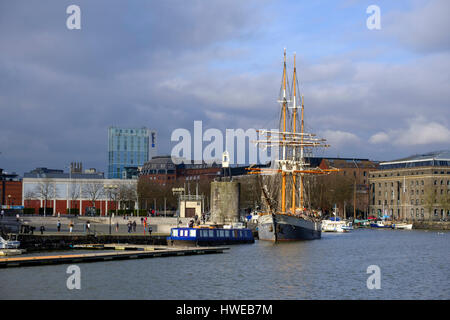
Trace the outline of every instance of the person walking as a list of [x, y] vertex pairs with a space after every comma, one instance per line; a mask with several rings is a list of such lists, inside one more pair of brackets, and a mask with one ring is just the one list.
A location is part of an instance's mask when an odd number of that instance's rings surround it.
[[61, 227], [61, 223], [58, 219], [57, 226], [57, 232], [60, 232]]
[[135, 219], [133, 222], [133, 232], [136, 232], [136, 229], [137, 225]]
[[1, 219], [3, 219], [4, 215], [4, 210], [1, 210], [0, 215]]
[[120, 231], [119, 230], [119, 222], [117, 222], [116, 225], [116, 232]]
[[132, 225], [131, 226], [131, 221], [128, 221], [127, 225], [128, 229], [128, 233], [131, 233]]
[[43, 234], [45, 230], [45, 229], [44, 225], [41, 225], [40, 230], [42, 236]]
[[87, 233], [90, 233], [90, 221], [87, 221], [86, 224], [86, 229]]
[[74, 226], [72, 221], [70, 221], [68, 227], [69, 225], [69, 232], [72, 233], [73, 227]]

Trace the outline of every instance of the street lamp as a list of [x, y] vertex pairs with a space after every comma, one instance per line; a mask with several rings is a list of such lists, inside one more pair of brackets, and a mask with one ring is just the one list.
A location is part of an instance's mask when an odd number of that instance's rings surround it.
[[[108, 190], [109, 199], [112, 200], [111, 194], [112, 190], [115, 190], [119, 187], [116, 185], [104, 185], [104, 189]], [[111, 236], [111, 213], [109, 213], [109, 233]], [[108, 202], [108, 199], [107, 200]]]

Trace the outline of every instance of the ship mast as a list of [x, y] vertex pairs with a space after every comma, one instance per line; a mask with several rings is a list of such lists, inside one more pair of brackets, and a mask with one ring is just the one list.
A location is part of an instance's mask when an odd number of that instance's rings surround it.
[[[294, 62], [293, 83], [293, 122], [292, 131], [295, 135], [296, 131], [296, 123], [297, 119], [296, 118], [297, 114], [296, 97], [296, 55], [294, 52]], [[293, 172], [292, 177], [293, 177], [292, 184], [292, 208], [291, 210], [294, 215], [295, 212], [295, 206], [296, 180], [296, 176], [295, 172]], [[293, 148], [293, 162], [295, 162], [295, 156], [296, 156], [295, 152], [296, 148], [294, 146]]]
[[[304, 119], [304, 103], [303, 96], [302, 94], [301, 105], [301, 143], [300, 152], [301, 166], [300, 171], [304, 170]], [[302, 211], [304, 207], [303, 190], [303, 173], [301, 173], [300, 176], [300, 207]]]
[[[287, 101], [286, 96], [286, 49], [284, 49], [284, 55], [283, 78], [283, 101], [282, 99], [283, 106], [282, 110], [283, 114], [283, 132], [282, 139], [283, 143], [282, 160], [283, 158], [282, 166], [285, 166], [286, 154], [286, 146], [284, 142], [285, 142], [286, 138], [285, 131], [286, 133], [286, 105]], [[282, 202], [281, 212], [284, 213], [286, 212], [286, 173], [283, 169], [282, 172], [282, 198], [281, 202]]]
[[[301, 127], [299, 133], [297, 126], [298, 109], [297, 104], [297, 88], [296, 57], [294, 53], [293, 100], [293, 106], [288, 108], [293, 110], [292, 114], [293, 118], [292, 125], [288, 126], [290, 131], [287, 131], [287, 125], [288, 111], [286, 59], [286, 49], [284, 49], [284, 55], [281, 102], [282, 112], [279, 130], [258, 130], [259, 135], [263, 137], [253, 142], [264, 148], [275, 147], [282, 148], [282, 155], [280, 160], [276, 160], [277, 166], [273, 168], [247, 168], [250, 174], [281, 174], [282, 179], [281, 192], [281, 210], [280, 214], [289, 214], [286, 209], [287, 204], [286, 197], [286, 175], [292, 175], [292, 189], [291, 214], [295, 214], [296, 204], [296, 188], [297, 176], [301, 177], [299, 189], [300, 197], [300, 207], [302, 211], [304, 207], [304, 188], [303, 183], [305, 174], [310, 174], [319, 175], [327, 174], [340, 170], [333, 168], [328, 169], [314, 168], [307, 168], [308, 164], [304, 161], [304, 147], [312, 148], [325, 147], [329, 147], [325, 139], [317, 138], [315, 134], [304, 132], [304, 107], [303, 94], [301, 97]], [[275, 209], [273, 205], [268, 206], [273, 215]], [[300, 149], [300, 155], [299, 160], [296, 154], [297, 149]], [[264, 190], [267, 197], [269, 196], [268, 190]], [[287, 152], [286, 148], [293, 151]], [[279, 193], [279, 188], [275, 192]]]

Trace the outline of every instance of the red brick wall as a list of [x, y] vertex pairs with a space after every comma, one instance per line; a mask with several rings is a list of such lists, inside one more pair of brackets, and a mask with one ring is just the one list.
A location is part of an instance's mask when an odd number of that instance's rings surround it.
[[[22, 205], [22, 181], [0, 181], [0, 201], [2, 205]], [[12, 195], [9, 198], [8, 195]], [[3, 182], [4, 184], [4, 190], [3, 187]]]

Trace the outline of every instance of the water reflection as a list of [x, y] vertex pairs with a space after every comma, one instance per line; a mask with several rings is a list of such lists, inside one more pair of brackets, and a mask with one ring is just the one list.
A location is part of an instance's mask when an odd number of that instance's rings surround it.
[[[449, 274], [447, 270], [450, 260], [448, 253], [449, 233], [436, 234], [437, 232], [385, 230], [355, 230], [347, 235], [324, 234], [321, 240], [280, 243], [275, 244], [265, 241], [258, 241], [252, 245], [230, 246], [230, 250], [222, 254], [130, 260], [80, 264], [82, 280], [82, 290], [68, 290], [66, 286], [66, 265], [13, 268], [0, 270], [0, 295], [7, 299], [449, 299]], [[381, 268], [381, 290], [367, 290], [367, 267], [374, 264]]]

